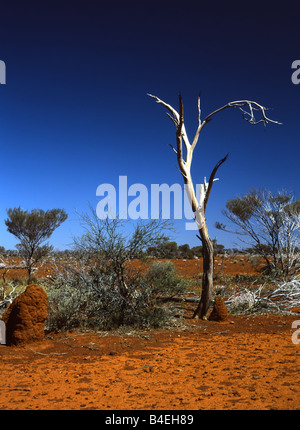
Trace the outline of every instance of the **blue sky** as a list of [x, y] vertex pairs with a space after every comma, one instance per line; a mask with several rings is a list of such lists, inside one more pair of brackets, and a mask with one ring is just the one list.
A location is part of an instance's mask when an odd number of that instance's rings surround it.
[[[5, 227], [6, 208], [20, 206], [25, 209], [41, 208], [45, 210], [57, 207], [65, 209], [70, 217], [53, 235], [50, 241], [57, 249], [69, 248], [73, 236], [81, 233], [76, 212], [87, 211], [90, 203], [95, 209], [100, 198], [95, 195], [98, 184], [109, 183], [117, 186], [121, 175], [128, 176], [128, 184], [141, 183], [150, 188], [152, 183], [182, 184], [182, 179], [176, 167], [176, 157], [169, 144], [175, 145], [175, 129], [162, 107], [156, 104], [146, 93], [154, 94], [177, 108], [179, 90], [183, 97], [187, 132], [191, 140], [197, 127], [197, 96], [201, 90], [202, 117], [232, 100], [247, 99], [254, 100], [271, 109], [268, 114], [272, 119], [280, 121], [282, 125], [252, 126], [245, 122], [237, 109], [229, 109], [219, 114], [204, 128], [195, 151], [192, 169], [194, 183], [202, 183], [204, 175], [208, 178], [215, 164], [229, 152], [230, 156], [218, 173], [220, 180], [214, 184], [207, 209], [207, 219], [210, 236], [227, 247], [235, 246], [236, 238], [213, 228], [215, 221], [224, 221], [221, 212], [228, 199], [247, 193], [250, 187], [266, 187], [274, 191], [284, 188], [300, 197], [299, 168], [299, 116], [300, 86], [292, 83], [292, 61], [300, 59], [297, 2], [285, 2], [284, 8], [277, 2], [208, 2], [189, 0], [182, 2], [165, 0], [157, 1], [12, 1], [1, 5], [0, 30], [0, 59], [6, 63], [6, 85], [0, 85], [0, 142], [1, 148], [0, 245], [12, 249], [17, 242]], [[173, 237], [179, 244], [188, 243], [192, 246], [200, 244], [194, 232], [185, 232], [184, 221], [175, 221], [177, 232]]]

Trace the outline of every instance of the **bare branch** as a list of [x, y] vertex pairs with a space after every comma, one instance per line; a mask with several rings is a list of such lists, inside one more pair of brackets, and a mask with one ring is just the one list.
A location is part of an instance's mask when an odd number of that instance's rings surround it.
[[[238, 100], [240, 101], [235, 101], [228, 103], [220, 108], [214, 111], [205, 118], [202, 123], [201, 130], [207, 122], [211, 120], [213, 115], [217, 114], [219, 112], [228, 108], [237, 107], [242, 111], [243, 117], [246, 121], [253, 125], [258, 124], [262, 122], [267, 125], [269, 122], [281, 125], [282, 123], [269, 119], [264, 111], [269, 110], [256, 102], [247, 100]], [[262, 116], [262, 119], [256, 120], [254, 115], [254, 111], [260, 112]], [[243, 107], [249, 107], [249, 112], [243, 109]]]
[[201, 95], [199, 92], [198, 99], [198, 124], [201, 125], [201, 110], [200, 99], [200, 95]]
[[200, 99], [200, 95], [199, 93], [198, 100], [198, 127], [194, 138], [192, 144], [192, 151], [193, 151], [198, 141], [199, 135], [201, 131], [201, 112]]
[[172, 106], [160, 99], [158, 97], [151, 94], [146, 94], [149, 96], [155, 99], [158, 104], [160, 104], [166, 108], [169, 112], [167, 112], [168, 117], [171, 119], [174, 124], [175, 124], [176, 128], [181, 127], [181, 136], [187, 150], [190, 146], [189, 140], [187, 136], [183, 119], [183, 105], [181, 96], [179, 93], [179, 105], [181, 105], [180, 109], [182, 109], [182, 123], [180, 126], [180, 113], [177, 112]]
[[[183, 110], [183, 102], [180, 92], [179, 95], [179, 113], [170, 105], [153, 95], [149, 94], [148, 95], [156, 100], [156, 102], [162, 105], [168, 110], [167, 114], [176, 126], [176, 133], [177, 151], [170, 145], [176, 154], [180, 171], [184, 179], [186, 184], [192, 183], [191, 172], [191, 166], [193, 153], [204, 125], [211, 121], [213, 116], [222, 111], [228, 108], [233, 108], [237, 107], [241, 110], [243, 117], [246, 121], [253, 125], [263, 122], [265, 124], [269, 123], [282, 124], [277, 121], [271, 119], [267, 117], [266, 112], [267, 108], [254, 101], [248, 100], [241, 100], [233, 101], [217, 109], [211, 113], [201, 122], [201, 116], [200, 93], [198, 96], [198, 127], [193, 140], [192, 144], [190, 144], [185, 130]], [[204, 184], [205, 193], [204, 206], [204, 213], [207, 205], [215, 175], [219, 167], [226, 161], [228, 155], [219, 161], [213, 170], [210, 176], [209, 182]], [[182, 141], [184, 142], [186, 150], [186, 158], [184, 161], [183, 154]], [[257, 120], [255, 116], [257, 112], [263, 117]], [[195, 206], [196, 197], [193, 192], [193, 205]]]
[[186, 183], [188, 179], [188, 177], [184, 172], [183, 170], [182, 172], [181, 168], [180, 170], [178, 166], [176, 166], [177, 169], [181, 174], [185, 180]]
[[[1, 307], [9, 303], [11, 304], [17, 295], [18, 295], [15, 291], [17, 287], [18, 286], [11, 284], [13, 283], [8, 283], [8, 285], [8, 286], [1, 285], [3, 286], [0, 287], [0, 296], [1, 298], [0, 303], [0, 307]], [[9, 286], [11, 289], [8, 293], [8, 287]]]
[[169, 145], [176, 154], [177, 154], [177, 152], [175, 148], [170, 144]]
[[216, 173], [219, 168], [227, 159], [229, 155], [229, 153], [217, 163], [212, 172], [209, 179], [208, 186], [205, 196], [204, 203], [204, 212], [205, 212], [207, 204], [210, 194], [214, 179]]
[[[155, 99], [157, 103], [162, 105], [172, 114], [166, 114], [172, 119], [176, 126], [179, 124], [179, 115], [177, 111], [170, 105], [166, 103], [157, 97], [151, 94], [146, 94], [149, 96]], [[172, 115], [174, 116], [172, 117], [171, 115]]]
[[183, 107], [183, 103], [182, 98], [180, 92], [179, 94], [179, 126], [177, 130], [178, 134], [180, 131], [180, 134], [185, 145], [185, 146], [187, 153], [187, 160], [189, 155], [191, 145], [190, 145], [185, 128], [184, 121]]
[[184, 163], [182, 149], [182, 138], [183, 118], [183, 106], [181, 96], [179, 93], [179, 100], [180, 112], [179, 116], [177, 129], [176, 134], [177, 150], [177, 154], [178, 164], [182, 173], [182, 174], [186, 175], [186, 172], [184, 167]]
[[172, 116], [172, 115], [167, 112], [167, 115], [172, 121], [175, 125], [177, 128], [178, 125], [177, 120], [173, 117]]

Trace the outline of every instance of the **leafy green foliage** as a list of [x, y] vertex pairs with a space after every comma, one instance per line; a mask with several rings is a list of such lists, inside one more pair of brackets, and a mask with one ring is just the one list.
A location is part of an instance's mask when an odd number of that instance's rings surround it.
[[282, 277], [286, 280], [291, 279], [297, 271], [300, 261], [299, 251], [300, 239], [300, 200], [295, 200], [291, 194], [283, 190], [275, 194], [265, 189], [262, 190], [252, 189], [244, 196], [227, 201], [223, 215], [234, 225], [239, 228], [233, 231], [227, 229], [225, 225], [218, 222], [215, 224], [216, 228], [243, 236], [250, 241], [243, 240], [248, 245], [252, 245], [256, 252], [264, 258], [267, 264], [268, 273], [272, 273], [276, 277]]
[[47, 210], [46, 212], [40, 209], [35, 209], [30, 212], [26, 210], [24, 211], [19, 207], [12, 209], [8, 209], [7, 212], [8, 217], [5, 221], [8, 231], [21, 241], [17, 246], [19, 253], [23, 258], [28, 271], [29, 281], [30, 281], [32, 269], [36, 263], [40, 261], [53, 249], [47, 244], [42, 245], [43, 242], [50, 238], [55, 229], [59, 227], [67, 218], [67, 215], [64, 210], [58, 209]]
[[151, 286], [152, 294], [157, 297], [172, 296], [184, 293], [189, 285], [189, 281], [175, 274], [175, 267], [173, 263], [169, 261], [163, 262], [157, 261], [159, 262], [153, 262], [151, 266], [148, 270], [146, 274], [145, 279], [149, 282]]

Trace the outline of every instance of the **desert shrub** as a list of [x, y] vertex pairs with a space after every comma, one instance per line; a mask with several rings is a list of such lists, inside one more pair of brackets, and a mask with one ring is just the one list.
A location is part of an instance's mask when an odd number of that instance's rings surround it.
[[168, 311], [157, 305], [153, 299], [152, 291], [150, 283], [142, 279], [137, 279], [128, 286], [126, 297], [119, 291], [109, 279], [100, 281], [93, 278], [91, 273], [86, 273], [84, 276], [74, 277], [73, 282], [51, 289], [48, 294], [49, 311], [46, 325], [48, 330], [96, 329], [99, 330], [109, 330], [117, 328], [121, 326], [132, 326], [141, 328], [148, 327], [159, 327], [165, 322], [169, 315]]
[[46, 329], [51, 330], [70, 330], [75, 328], [78, 329], [85, 329], [89, 327], [88, 315], [91, 311], [96, 312], [95, 303], [88, 294], [83, 294], [77, 289], [66, 285], [64, 288], [55, 289], [48, 293], [48, 313], [46, 323]]
[[150, 282], [151, 287], [152, 291], [152, 295], [159, 297], [169, 296], [171, 297], [179, 294], [183, 294], [191, 283], [192, 282], [180, 276], [176, 275], [175, 270], [175, 266], [171, 261], [163, 262], [157, 261], [159, 262], [154, 262], [148, 270], [145, 277], [148, 282]]
[[5, 308], [11, 304], [16, 297], [24, 291], [25, 287], [21, 283], [12, 281], [8, 283], [4, 283], [0, 281], [0, 310]]
[[84, 215], [81, 220], [85, 229], [85, 234], [74, 242], [77, 253], [77, 260], [65, 265], [57, 264], [55, 274], [49, 287], [49, 308], [48, 329], [94, 328], [107, 330], [125, 325], [141, 327], [150, 326], [160, 326], [169, 315], [168, 310], [157, 304], [154, 297], [156, 291], [149, 279], [141, 276], [140, 269], [135, 269], [127, 263], [134, 259], [142, 258], [147, 247], [162, 243], [166, 240], [163, 231], [166, 225], [159, 220], [155, 220], [148, 223], [139, 223], [129, 237], [122, 232], [123, 223], [118, 219], [110, 219], [100, 220], [93, 212], [92, 215]]
[[227, 301], [226, 305], [231, 313], [236, 314], [248, 313], [249, 312], [254, 311], [257, 300], [256, 295], [255, 293], [248, 290], [245, 290], [233, 296]]
[[115, 285], [114, 273], [106, 272], [82, 262], [80, 267], [66, 266], [60, 268], [48, 291], [48, 297], [49, 309], [46, 324], [48, 330], [94, 329], [101, 330], [109, 330], [123, 326], [131, 326], [141, 328], [156, 328], [161, 327], [169, 321], [173, 315], [172, 308], [166, 303], [166, 299], [183, 293], [190, 282], [176, 275], [174, 265], [170, 262], [156, 262], [152, 264], [144, 276], [137, 274], [126, 277], [126, 294]]
[[269, 285], [262, 285], [251, 290], [247, 289], [233, 295], [226, 301], [226, 305], [231, 313], [263, 313], [268, 312], [284, 314], [285, 313], [290, 313], [292, 308], [298, 308], [300, 305], [300, 280], [296, 278], [290, 281], [282, 283], [278, 286], [272, 287]]

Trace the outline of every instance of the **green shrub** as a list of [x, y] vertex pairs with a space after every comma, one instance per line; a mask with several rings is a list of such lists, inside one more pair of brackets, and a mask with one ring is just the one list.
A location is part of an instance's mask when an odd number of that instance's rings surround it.
[[95, 329], [100, 330], [109, 330], [124, 326], [130, 326], [138, 328], [155, 328], [162, 327], [172, 316], [172, 310], [165, 299], [183, 293], [190, 283], [181, 277], [176, 275], [174, 265], [170, 262], [154, 262], [143, 278], [139, 275], [126, 278], [126, 293], [117, 288], [111, 273], [96, 272], [94, 267], [81, 266], [81, 270], [65, 267], [53, 281], [52, 285], [48, 290], [48, 297], [49, 309], [46, 324], [47, 330]]
[[175, 266], [171, 261], [163, 262], [158, 261], [153, 263], [146, 273], [146, 280], [150, 283], [153, 294], [159, 297], [166, 296], [172, 296], [184, 293], [191, 282], [175, 274]]

